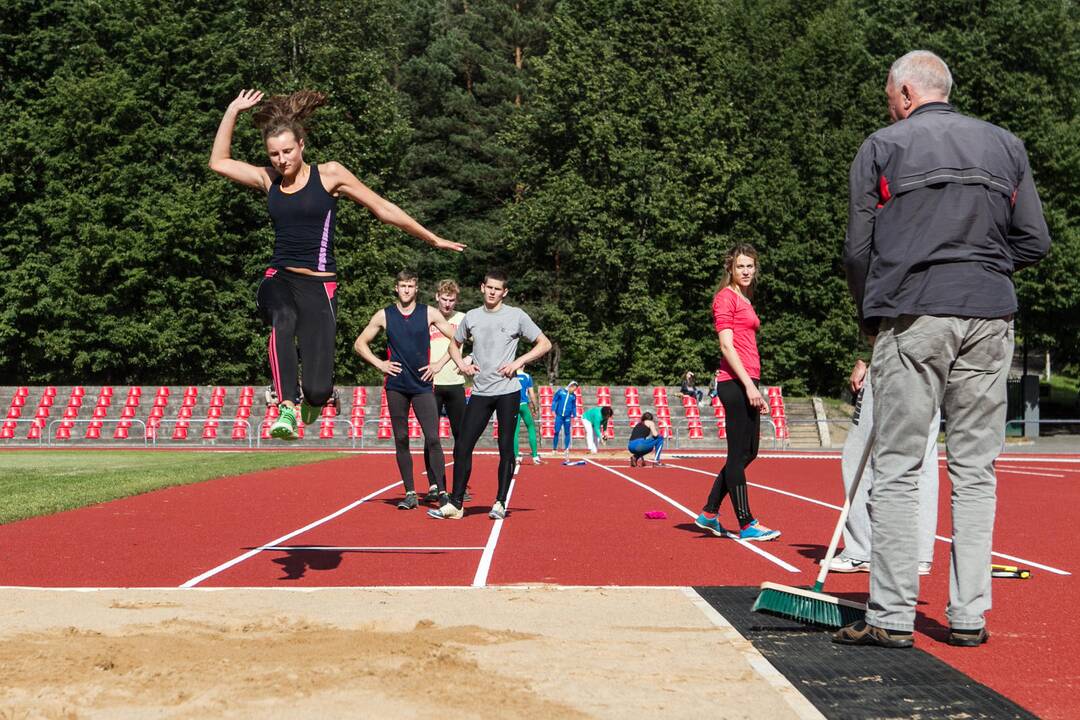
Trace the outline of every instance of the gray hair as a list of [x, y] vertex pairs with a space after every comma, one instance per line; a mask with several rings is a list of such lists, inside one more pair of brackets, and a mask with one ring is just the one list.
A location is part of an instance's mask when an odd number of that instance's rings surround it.
[[916, 50], [903, 55], [892, 64], [890, 70], [893, 86], [898, 88], [905, 84], [923, 93], [941, 94], [947, 101], [951, 91], [953, 80], [947, 65], [940, 57], [930, 51]]

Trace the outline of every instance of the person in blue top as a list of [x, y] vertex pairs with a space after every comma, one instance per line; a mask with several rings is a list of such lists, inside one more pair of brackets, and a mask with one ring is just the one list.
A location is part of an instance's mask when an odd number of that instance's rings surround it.
[[[423, 431], [425, 464], [430, 484], [426, 500], [439, 506], [447, 501], [445, 486], [445, 463], [438, 432], [438, 419], [430, 363], [430, 330], [432, 326], [447, 337], [452, 337], [454, 330], [437, 308], [416, 303], [418, 274], [404, 269], [397, 275], [395, 287], [397, 302], [375, 313], [354, 344], [355, 351], [366, 361], [384, 373], [386, 397], [394, 437], [396, 459], [406, 493], [397, 508], [407, 510], [416, 508], [419, 503], [414, 487], [412, 461], [409, 448], [408, 419], [410, 404]], [[370, 348], [370, 343], [383, 328], [387, 335], [387, 360], [378, 359]], [[462, 360], [452, 342], [449, 351], [452, 359]]]
[[519, 440], [521, 424], [525, 424], [533, 465], [542, 464], [539, 456], [537, 432], [533, 412], [537, 405], [534, 385], [531, 375], [523, 370], [519, 370], [517, 376], [521, 384], [519, 412], [519, 422], [515, 425], [514, 434], [514, 447], [518, 454], [517, 464], [520, 464]]
[[[381, 222], [393, 225], [436, 248], [461, 252], [466, 246], [436, 236], [395, 205], [375, 193], [338, 162], [309, 163], [305, 161], [305, 120], [327, 100], [322, 93], [306, 90], [264, 99], [262, 91], [242, 90], [226, 109], [215, 136], [209, 162], [210, 169], [234, 182], [267, 193], [268, 211], [274, 227], [275, 240], [273, 254], [257, 291], [257, 306], [261, 317], [270, 327], [268, 350], [274, 395], [281, 411], [269, 434], [279, 439], [296, 441], [299, 358], [303, 358], [303, 400], [299, 414], [306, 425], [319, 418], [321, 406], [332, 402], [338, 284], [334, 248], [334, 236], [337, 200], [342, 196], [368, 209]], [[254, 114], [269, 160], [269, 166], [259, 166], [231, 158], [232, 134], [240, 114], [261, 104]]]
[[554, 394], [551, 407], [555, 418], [553, 445], [553, 451], [558, 453], [560, 432], [564, 432], [566, 440], [566, 451], [569, 452], [571, 443], [571, 422], [577, 413], [577, 402], [575, 390], [578, 386], [577, 381], [571, 381], [565, 388], [561, 388]]

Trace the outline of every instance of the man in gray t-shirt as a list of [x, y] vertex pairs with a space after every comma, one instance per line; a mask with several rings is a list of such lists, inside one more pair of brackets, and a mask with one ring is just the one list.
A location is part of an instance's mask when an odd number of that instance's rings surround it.
[[[494, 520], [505, 519], [507, 498], [515, 464], [516, 449], [513, 445], [520, 395], [520, 383], [516, 376], [519, 369], [548, 353], [552, 344], [527, 314], [519, 308], [502, 304], [508, 292], [507, 276], [500, 271], [488, 271], [481, 288], [484, 306], [468, 311], [458, 327], [452, 340], [459, 349], [466, 341], [471, 341], [473, 362], [467, 365], [462, 361], [458, 366], [463, 373], [473, 377], [474, 385], [454, 449], [454, 483], [450, 501], [438, 509], [429, 510], [429, 516], [440, 519], [460, 519], [463, 515], [464, 496], [471, 472], [473, 450], [494, 412], [502, 432], [498, 440], [500, 456], [497, 497], [488, 515]], [[534, 345], [521, 357], [516, 357], [519, 340], [523, 337]]]

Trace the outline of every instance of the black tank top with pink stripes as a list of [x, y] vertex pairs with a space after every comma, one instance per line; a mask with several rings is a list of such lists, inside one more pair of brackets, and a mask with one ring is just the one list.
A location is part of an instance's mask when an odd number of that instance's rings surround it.
[[298, 267], [320, 272], [337, 272], [333, 249], [337, 199], [324, 190], [317, 164], [311, 164], [309, 177], [305, 186], [295, 193], [282, 193], [280, 176], [274, 179], [269, 190], [267, 204], [275, 232], [275, 245], [270, 267], [281, 269], [287, 267]]

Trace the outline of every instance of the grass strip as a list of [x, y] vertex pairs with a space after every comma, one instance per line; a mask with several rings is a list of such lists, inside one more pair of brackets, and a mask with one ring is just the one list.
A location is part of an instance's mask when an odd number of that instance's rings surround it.
[[0, 524], [77, 508], [173, 486], [200, 482], [216, 478], [321, 461], [341, 457], [339, 452], [239, 452], [235, 453], [172, 451], [20, 451], [3, 453], [0, 468]]

